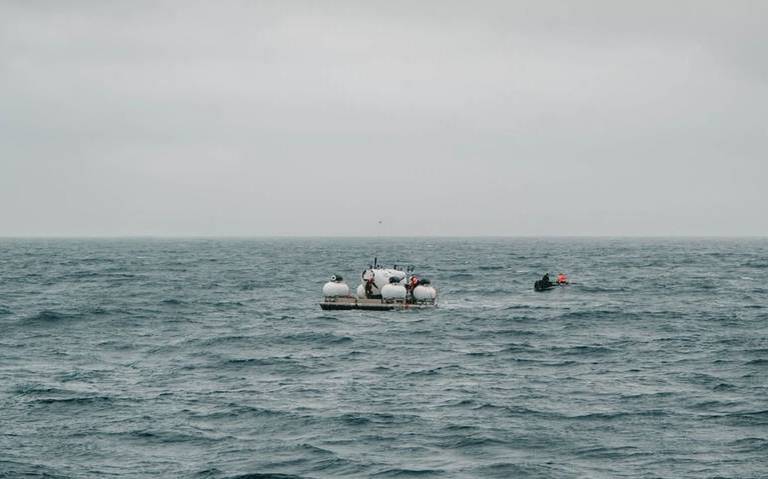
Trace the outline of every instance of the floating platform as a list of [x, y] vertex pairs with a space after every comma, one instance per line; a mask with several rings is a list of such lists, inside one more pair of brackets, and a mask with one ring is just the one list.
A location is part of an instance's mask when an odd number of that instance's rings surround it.
[[380, 311], [434, 308], [438, 305], [433, 302], [421, 302], [387, 301], [380, 299], [359, 298], [351, 297], [338, 297], [334, 298], [327, 298], [319, 304], [322, 310], [367, 310]]

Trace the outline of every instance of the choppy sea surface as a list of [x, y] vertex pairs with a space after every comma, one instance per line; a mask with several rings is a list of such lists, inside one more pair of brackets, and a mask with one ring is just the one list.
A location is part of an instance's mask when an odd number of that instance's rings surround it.
[[[629, 477], [768, 478], [768, 239], [578, 239], [252, 239], [0, 240], [0, 477], [379, 478], [604, 478]], [[352, 288], [374, 255], [383, 263], [412, 264], [440, 290], [439, 309], [400, 312], [320, 311], [321, 286], [333, 272], [344, 275]], [[574, 284], [542, 293], [533, 292], [532, 283], [546, 272], [567, 272]]]

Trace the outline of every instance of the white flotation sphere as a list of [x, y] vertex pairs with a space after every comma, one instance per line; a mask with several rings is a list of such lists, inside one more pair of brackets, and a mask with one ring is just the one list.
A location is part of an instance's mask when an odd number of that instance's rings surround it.
[[419, 285], [414, 288], [412, 293], [413, 297], [416, 301], [433, 301], [436, 299], [437, 293], [436, 289], [434, 287], [426, 285]]
[[381, 290], [382, 299], [387, 300], [405, 300], [406, 296], [406, 289], [404, 285], [398, 284], [386, 284]]
[[337, 282], [331, 281], [324, 284], [322, 291], [325, 297], [340, 297], [349, 295], [349, 288], [347, 284], [342, 282]]

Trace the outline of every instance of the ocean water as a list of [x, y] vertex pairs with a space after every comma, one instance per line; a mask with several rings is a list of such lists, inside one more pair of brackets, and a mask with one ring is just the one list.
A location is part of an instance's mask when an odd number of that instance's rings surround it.
[[[768, 239], [244, 239], [16, 240], [0, 240], [0, 477], [380, 478], [608, 478], [625, 477], [768, 478]], [[440, 289], [438, 309], [400, 312], [320, 311], [321, 286], [333, 272], [345, 275], [352, 287], [375, 254], [384, 263], [412, 264]], [[531, 288], [543, 272], [567, 272], [574, 284], [541, 294]]]

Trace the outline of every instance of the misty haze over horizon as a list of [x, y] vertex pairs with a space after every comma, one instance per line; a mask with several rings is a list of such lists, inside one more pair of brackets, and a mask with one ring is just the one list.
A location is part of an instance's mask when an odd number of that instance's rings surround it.
[[0, 237], [54, 237], [495, 236], [528, 237], [549, 236], [767, 236], [768, 135], [768, 2], [755, 2], [479, 2], [261, 2], [181, 3], [4, 1], [0, 11]]
[[133, 234], [133, 235], [54, 235], [0, 236], [0, 240], [107, 240], [186, 240], [195, 241], [218, 240], [247, 241], [278, 240], [333, 239], [346, 240], [369, 239], [378, 241], [399, 240], [411, 238], [421, 238], [427, 240], [482, 240], [486, 239], [533, 240], [539, 239], [555, 241], [562, 240], [641, 240], [658, 241], [693, 240], [712, 241], [723, 240], [761, 240], [768, 239], [765, 235], [650, 235], [644, 236], [632, 235], [450, 235], [371, 235], [365, 236], [313, 235], [309, 234], [297, 235], [166, 235]]

